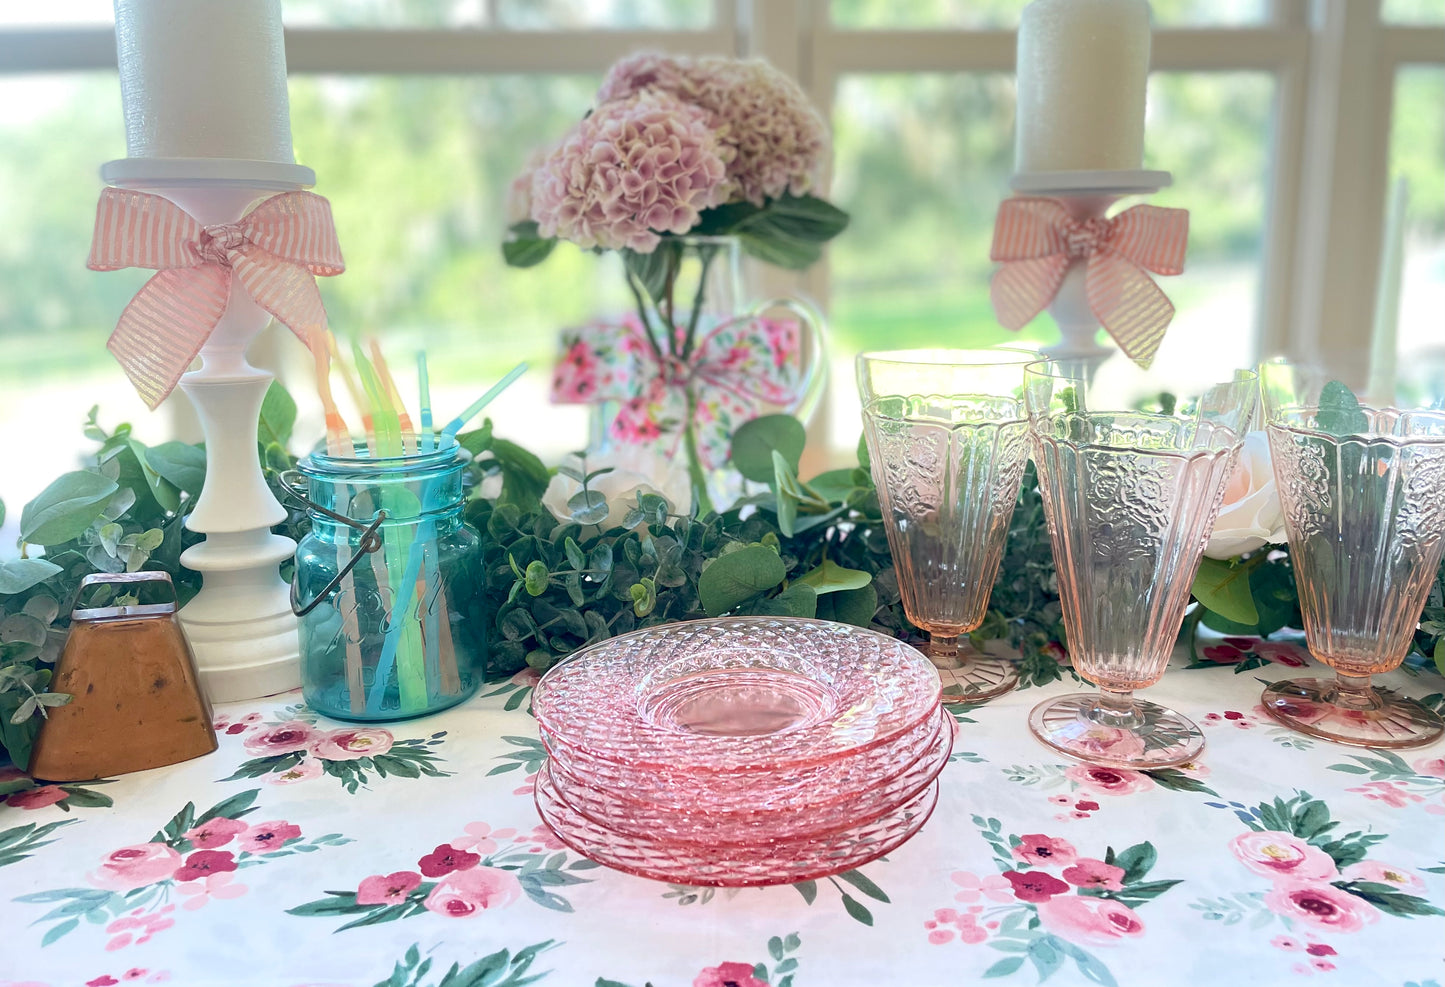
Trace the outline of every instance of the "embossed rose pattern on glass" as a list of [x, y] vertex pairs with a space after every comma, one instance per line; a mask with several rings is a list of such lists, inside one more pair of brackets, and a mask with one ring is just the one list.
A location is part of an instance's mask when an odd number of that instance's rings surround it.
[[1034, 708], [1029, 725], [1047, 745], [1095, 763], [1127, 767], [1186, 763], [1202, 749], [1203, 735], [1191, 721], [1163, 707], [1135, 699], [1132, 691], [1154, 684], [1164, 673], [1190, 597], [1190, 586], [1211, 531], [1255, 403], [1255, 376], [1217, 386], [1184, 411], [1136, 410], [1114, 393], [1101, 393], [1083, 375], [1062, 364], [1043, 362], [1028, 367], [1026, 391], [1041, 492], [1052, 544], [1070, 656], [1079, 675], [1099, 686], [1100, 691], [1064, 697]]
[[931, 634], [928, 652], [944, 681], [943, 700], [978, 702], [1015, 687], [1018, 677], [1009, 662], [983, 657], [967, 645], [965, 635], [983, 623], [1028, 456], [1028, 431], [1021, 400], [1022, 368], [1033, 356], [1023, 351], [945, 351], [866, 353], [857, 358], [866, 442], [905, 613], [914, 624]]
[[1311, 372], [1285, 365], [1265, 366], [1269, 440], [1309, 649], [1313, 656], [1336, 671], [1335, 679], [1299, 679], [1275, 683], [1265, 691], [1264, 707], [1285, 724], [1316, 737], [1365, 746], [1398, 748], [1420, 746], [1442, 736], [1441, 718], [1421, 705], [1370, 685], [1370, 675], [1396, 669], [1409, 651], [1415, 629], [1445, 549], [1445, 410], [1319, 409]]

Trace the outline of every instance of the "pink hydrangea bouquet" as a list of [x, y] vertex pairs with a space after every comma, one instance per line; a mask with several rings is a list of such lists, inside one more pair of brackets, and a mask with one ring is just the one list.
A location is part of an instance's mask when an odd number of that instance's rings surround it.
[[[621, 60], [606, 74], [592, 110], [556, 144], [536, 154], [512, 185], [512, 225], [502, 250], [509, 265], [526, 268], [542, 262], [562, 239], [591, 250], [620, 252], [637, 313], [572, 334], [554, 385], [554, 401], [620, 404], [622, 409], [608, 426], [610, 440], [648, 446], [664, 460], [686, 456], [694, 501], [704, 510], [710, 505], [704, 471], [722, 466], [733, 430], [768, 406], [792, 411], [806, 392], [798, 362], [797, 323], [769, 321], [757, 310], [740, 311], [720, 298], [738, 249], [768, 263], [800, 270], [820, 258], [822, 245], [846, 228], [848, 216], [815, 194], [824, 178], [831, 150], [827, 126], [796, 83], [764, 61], [640, 53]], [[599, 508], [583, 483], [576, 519], [590, 524]]]
[[790, 268], [804, 268], [819, 258], [822, 244], [843, 230], [848, 216], [814, 194], [823, 179], [832, 149], [826, 125], [796, 82], [764, 61], [709, 56], [693, 59], [646, 52], [624, 58], [611, 68], [598, 91], [595, 107], [555, 145], [538, 153], [513, 183], [511, 209], [514, 220], [503, 252], [509, 264], [523, 268], [542, 262], [560, 238], [594, 250], [622, 250], [630, 271], [648, 287], [665, 283], [665, 264], [648, 258], [671, 253], [681, 235], [738, 236], [745, 251], [767, 262]]

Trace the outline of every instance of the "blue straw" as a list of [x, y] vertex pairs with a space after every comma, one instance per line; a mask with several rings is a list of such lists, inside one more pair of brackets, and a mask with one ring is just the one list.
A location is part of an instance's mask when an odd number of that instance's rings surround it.
[[[379, 715], [387, 685], [395, 664], [396, 654], [407, 620], [396, 615], [408, 613], [422, 560], [424, 543], [434, 539], [434, 522], [428, 520], [419, 523], [416, 537], [412, 541], [397, 597], [392, 608], [393, 617], [378, 660], [374, 682], [367, 700], [367, 710], [370, 715]], [[528, 369], [528, 364], [523, 361], [443, 429], [438, 449], [453, 443], [459, 431], [489, 403]], [[423, 516], [437, 510], [436, 491], [441, 485], [434, 482], [424, 495]]]
[[418, 351], [417, 357], [420, 397], [420, 418], [421, 430], [419, 450], [422, 453], [429, 453], [433, 451], [436, 439], [434, 434], [427, 362], [425, 351]]

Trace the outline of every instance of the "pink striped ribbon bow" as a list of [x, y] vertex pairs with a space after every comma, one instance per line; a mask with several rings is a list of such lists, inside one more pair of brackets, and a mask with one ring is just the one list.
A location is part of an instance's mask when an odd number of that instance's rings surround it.
[[344, 265], [327, 199], [306, 191], [287, 192], [268, 199], [236, 223], [203, 225], [170, 200], [157, 195], [111, 187], [101, 192], [88, 268], [101, 271], [138, 267], [158, 270], [128, 304], [107, 344], [148, 406], [153, 409], [169, 395], [228, 308], [234, 275], [259, 305], [305, 341], [312, 330], [326, 328], [327, 318], [314, 277], [342, 274]]
[[1001, 202], [994, 230], [990, 259], [1004, 264], [993, 276], [990, 295], [999, 323], [1010, 329], [1020, 329], [1052, 301], [1074, 259], [1086, 258], [1085, 291], [1091, 310], [1125, 353], [1142, 367], [1149, 367], [1175, 311], [1173, 305], [1146, 271], [1164, 276], [1182, 273], [1188, 233], [1188, 210], [1137, 205], [1112, 218], [1075, 219], [1057, 198], [1015, 197]]

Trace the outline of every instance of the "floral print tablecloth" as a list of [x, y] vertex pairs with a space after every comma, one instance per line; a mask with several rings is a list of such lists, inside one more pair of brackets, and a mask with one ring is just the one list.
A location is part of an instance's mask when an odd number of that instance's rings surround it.
[[[102, 782], [29, 788], [0, 807], [0, 985], [72, 987], [133, 983], [459, 987], [518, 985], [761, 987], [964, 984], [1318, 984], [1439, 987], [1445, 930], [1445, 744], [1399, 755], [1316, 743], [1274, 725], [1256, 705], [1262, 681], [1298, 673], [1298, 649], [1233, 640], [1212, 646], [1192, 668], [1180, 661], [1148, 695], [1196, 718], [1209, 737], [1198, 764], [1140, 773], [1063, 762], [1028, 735], [1025, 714], [1040, 699], [1075, 687], [1066, 680], [955, 712], [960, 730], [936, 814], [916, 838], [884, 859], [834, 878], [769, 889], [713, 890], [651, 882], [600, 868], [563, 847], [539, 824], [530, 789], [543, 755], [527, 706], [527, 677], [494, 685], [455, 711], [383, 728], [350, 726], [315, 717], [295, 694], [216, 708], [220, 752], [191, 762]], [[1440, 680], [1397, 673], [1384, 679], [1419, 697]]]

